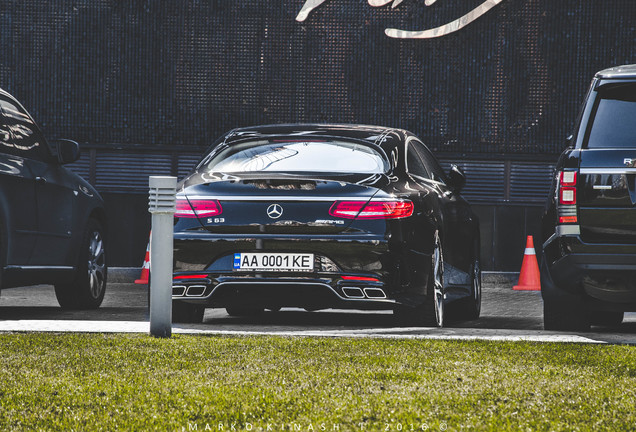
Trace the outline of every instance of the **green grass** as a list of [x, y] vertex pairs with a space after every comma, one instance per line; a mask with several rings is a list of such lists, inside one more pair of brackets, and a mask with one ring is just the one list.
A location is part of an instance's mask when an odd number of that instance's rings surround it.
[[0, 431], [22, 430], [101, 431], [196, 430], [290, 430], [389, 431], [430, 430], [633, 430], [636, 426], [636, 348], [621, 346], [504, 342], [256, 337], [227, 337], [175, 336], [168, 340], [139, 335], [0, 334]]

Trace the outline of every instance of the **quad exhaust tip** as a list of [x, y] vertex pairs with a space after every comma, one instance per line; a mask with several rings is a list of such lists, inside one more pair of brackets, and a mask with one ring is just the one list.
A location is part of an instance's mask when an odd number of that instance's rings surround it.
[[364, 293], [368, 298], [379, 299], [383, 299], [387, 298], [385, 293], [382, 289], [378, 288], [364, 288]]
[[354, 298], [361, 299], [365, 298], [365, 294], [363, 292], [361, 288], [355, 287], [343, 287], [342, 289], [345, 296], [349, 298]]
[[373, 299], [386, 299], [387, 297], [385, 293], [382, 289], [378, 288], [364, 288], [364, 289], [357, 287], [342, 287], [343, 294], [348, 298], [355, 299], [366, 299], [364, 298]]
[[206, 289], [206, 285], [193, 285], [189, 286], [177, 285], [172, 286], [172, 296], [181, 297], [185, 296], [186, 297], [200, 297], [204, 296]]

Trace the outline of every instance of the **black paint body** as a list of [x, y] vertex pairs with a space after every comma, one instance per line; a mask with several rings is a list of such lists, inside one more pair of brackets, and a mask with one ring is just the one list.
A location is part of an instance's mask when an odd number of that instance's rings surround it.
[[[578, 175], [576, 185], [577, 206], [576, 213], [578, 220], [576, 224], [558, 224], [558, 179], [556, 174], [542, 220], [543, 254], [541, 261], [542, 293], [545, 302], [564, 308], [577, 304], [591, 316], [597, 311], [636, 311], [636, 164], [636, 133], [619, 145], [611, 141], [590, 143], [593, 127], [600, 127], [599, 107], [601, 99], [614, 99], [607, 92], [619, 92], [621, 96], [617, 99], [633, 110], [636, 105], [636, 65], [629, 65], [602, 71], [596, 74], [583, 106], [568, 148], [562, 153], [555, 171], [574, 171]], [[630, 122], [632, 126], [636, 120], [631, 118]]]
[[61, 140], [56, 143], [55, 149], [51, 149], [37, 125], [18, 101], [6, 92], [0, 90], [0, 287], [4, 288], [45, 283], [49, 284], [68, 283], [74, 279], [78, 263], [80, 243], [88, 220], [92, 217], [106, 227], [104, 203], [101, 197], [89, 183], [62, 166], [79, 158], [79, 148], [76, 142]]
[[[340, 140], [373, 147], [385, 154], [391, 165], [385, 174], [283, 173], [259, 173], [241, 174], [205, 173], [202, 168], [209, 157], [205, 156], [194, 172], [180, 183], [177, 196], [210, 196], [218, 199], [223, 209], [222, 220], [179, 218], [175, 220], [174, 260], [177, 290], [173, 290], [173, 300], [204, 304], [208, 307], [261, 307], [275, 309], [280, 307], [378, 309], [391, 309], [400, 304], [415, 306], [422, 303], [429, 292], [429, 276], [434, 234], [438, 231], [443, 244], [446, 302], [471, 295], [471, 266], [479, 260], [479, 222], [460, 193], [464, 177], [454, 172], [451, 178], [440, 172], [435, 159], [420, 141], [407, 131], [370, 126], [338, 125], [274, 125], [233, 130], [211, 146], [208, 154], [251, 140], [289, 140], [299, 136], [313, 140]], [[303, 252], [315, 254], [315, 271], [311, 273], [248, 273], [232, 271], [233, 255], [241, 252]], [[366, 199], [408, 199], [414, 203], [413, 215], [402, 219], [346, 220], [338, 221], [328, 213], [335, 200]], [[409, 169], [406, 156], [410, 146], [417, 146], [435, 172], [427, 178], [416, 176]], [[386, 298], [350, 298], [343, 294], [343, 287], [381, 288]], [[278, 203], [285, 211], [276, 221], [268, 217], [267, 208]], [[193, 285], [203, 287], [193, 291], [197, 296], [186, 296], [182, 290]], [[377, 280], [344, 280], [342, 276], [369, 278]], [[178, 279], [189, 275], [206, 275], [198, 279]]]

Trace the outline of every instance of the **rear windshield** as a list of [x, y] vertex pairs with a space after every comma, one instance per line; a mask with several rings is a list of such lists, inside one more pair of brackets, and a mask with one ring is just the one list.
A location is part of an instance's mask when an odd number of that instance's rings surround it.
[[207, 171], [235, 173], [244, 172], [310, 172], [333, 173], [384, 173], [388, 171], [388, 163], [379, 151], [361, 144], [338, 141], [327, 141], [323, 142], [311, 141], [278, 142], [264, 141], [259, 141], [233, 145], [221, 151], [203, 165]]
[[600, 97], [588, 140], [587, 148], [605, 148], [636, 147], [636, 84], [624, 84], [600, 90]]

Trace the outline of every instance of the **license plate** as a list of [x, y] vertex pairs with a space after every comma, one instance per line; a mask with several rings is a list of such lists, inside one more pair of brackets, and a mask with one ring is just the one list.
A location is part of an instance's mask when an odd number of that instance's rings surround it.
[[234, 256], [234, 270], [265, 271], [295, 271], [306, 272], [313, 271], [314, 267], [314, 254], [282, 253], [236, 253]]

